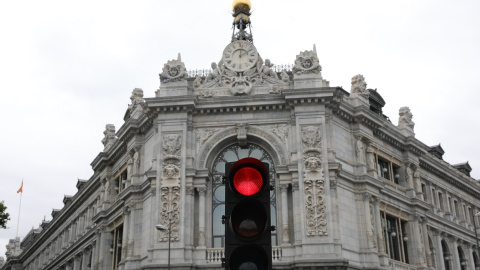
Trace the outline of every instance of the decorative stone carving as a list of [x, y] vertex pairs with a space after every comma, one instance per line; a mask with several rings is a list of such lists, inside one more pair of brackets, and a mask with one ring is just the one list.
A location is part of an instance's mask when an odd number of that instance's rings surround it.
[[401, 107], [399, 111], [399, 116], [398, 127], [401, 128], [408, 128], [412, 130], [414, 129], [414, 127], [415, 123], [412, 121], [413, 115], [410, 110], [409, 107]]
[[[166, 224], [170, 221], [171, 231], [171, 242], [179, 241], [179, 228], [181, 187], [180, 186], [181, 169], [180, 164], [181, 156], [182, 136], [179, 134], [165, 134], [163, 138], [163, 142], [164, 158], [162, 172], [160, 196], [161, 200], [161, 211], [160, 216], [163, 223]], [[159, 241], [164, 242], [168, 241], [168, 231], [160, 231], [160, 236]]]
[[367, 84], [363, 75], [362, 75], [359, 74], [351, 78], [351, 91], [352, 97], [359, 96], [360, 96], [368, 100], [369, 98], [369, 92], [366, 88]]
[[181, 56], [179, 53], [178, 56], [177, 60], [171, 60], [167, 62], [162, 70], [163, 72], [159, 74], [161, 83], [168, 83], [180, 81], [184, 81], [187, 79], [188, 75], [184, 64], [181, 60]]
[[246, 146], [247, 144], [247, 124], [237, 124], [237, 138], [240, 146]]
[[[231, 95], [249, 95], [255, 86], [272, 85], [277, 85], [274, 91], [268, 91], [274, 94], [280, 92], [280, 90], [286, 87], [285, 82], [279, 79], [277, 74], [272, 68], [273, 64], [271, 64], [270, 60], [266, 59], [264, 64], [263, 60], [258, 54], [258, 59], [255, 65], [248, 69], [243, 71], [233, 70], [223, 63], [223, 59], [217, 65], [214, 61], [211, 65], [212, 70], [203, 82], [199, 79], [194, 80], [194, 85], [195, 89], [200, 89], [196, 92], [200, 98], [205, 98], [213, 96], [215, 94], [211, 91], [205, 91], [205, 89], [214, 88], [220, 88], [224, 87], [228, 88]], [[221, 95], [218, 91], [214, 93], [217, 95]]]
[[367, 165], [367, 169], [370, 170], [375, 170], [375, 164], [374, 151], [373, 147], [369, 144], [368, 144], [366, 152], [367, 152], [366, 157]]
[[131, 154], [129, 154], [129, 157], [127, 163], [127, 181], [130, 181], [133, 174], [133, 170], [134, 164], [133, 155]]
[[130, 112], [133, 112], [135, 108], [137, 105], [141, 105], [145, 103], [144, 97], [143, 90], [139, 88], [135, 88], [132, 92], [130, 99], [132, 103], [130, 104], [129, 104], [128, 108]]
[[166, 155], [169, 156], [178, 156], [181, 149], [181, 136], [178, 134], [168, 134], [164, 136], [163, 141], [163, 149]]
[[406, 181], [408, 182], [408, 186], [411, 187], [413, 187], [413, 172], [409, 163], [408, 165], [407, 163], [406, 168]]
[[286, 124], [279, 124], [275, 125], [268, 125], [263, 127], [266, 129], [277, 136], [282, 142], [286, 144], [287, 143], [288, 133], [288, 125]]
[[303, 127], [302, 130], [302, 139], [304, 150], [305, 151], [311, 149], [321, 149], [321, 142], [320, 129], [317, 127], [311, 126], [307, 126], [309, 127]]
[[324, 197], [325, 190], [324, 181], [324, 173], [322, 155], [320, 128], [313, 126], [308, 126], [303, 128], [302, 129], [302, 140], [304, 148], [303, 154], [304, 168], [304, 179], [306, 216], [307, 236], [311, 237], [316, 236], [324, 236], [328, 235], [327, 231], [326, 208]]
[[139, 149], [134, 149], [133, 160], [133, 175], [138, 175], [140, 172], [140, 158]]
[[197, 131], [197, 147], [199, 148], [214, 134], [221, 129], [215, 128], [198, 128]]
[[290, 77], [285, 69], [283, 69], [281, 74], [280, 76], [282, 81], [286, 83], [289, 83], [290, 81]]
[[115, 126], [112, 124], [107, 124], [105, 128], [105, 129], [104, 133], [103, 131], [104, 137], [101, 142], [106, 147], [110, 142], [114, 141], [116, 137], [115, 136]]
[[135, 240], [131, 239], [128, 241], [127, 252], [127, 256], [129, 257], [133, 257], [134, 255], [134, 241]]
[[366, 162], [365, 149], [364, 143], [362, 141], [362, 137], [360, 136], [357, 137], [356, 146], [356, 152], [357, 160], [361, 165], [365, 165]]
[[419, 168], [417, 167], [416, 166], [413, 175], [413, 179], [415, 186], [415, 188], [416, 192], [420, 192], [421, 194], [422, 190], [420, 177]]
[[371, 248], [376, 248], [376, 243], [375, 234], [376, 234], [375, 230], [374, 213], [375, 215], [374, 206], [370, 204], [369, 203], [370, 213], [370, 221], [371, 225], [370, 229], [367, 233], [368, 239], [369, 244]]
[[202, 78], [197, 74], [195, 77], [195, 81], [194, 79], [193, 84], [194, 88], [198, 88], [203, 82]]
[[293, 73], [297, 75], [314, 73], [315, 74], [319, 74], [322, 69], [320, 65], [315, 46], [314, 45], [314, 49], [311, 51], [307, 50], [303, 52], [296, 56], [295, 64], [292, 70]]

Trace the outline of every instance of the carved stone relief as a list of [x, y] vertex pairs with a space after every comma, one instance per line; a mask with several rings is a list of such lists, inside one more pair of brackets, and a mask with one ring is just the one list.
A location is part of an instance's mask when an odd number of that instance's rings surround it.
[[197, 148], [199, 148], [203, 146], [203, 145], [210, 137], [221, 129], [217, 128], [198, 128], [197, 131]]
[[162, 70], [162, 73], [159, 74], [161, 83], [169, 83], [173, 82], [184, 81], [187, 79], [188, 75], [186, 70], [185, 65], [181, 60], [181, 57], [179, 53], [177, 60], [171, 60], [167, 62], [164, 66]]
[[314, 73], [315, 74], [319, 74], [322, 69], [319, 63], [319, 61], [315, 47], [314, 46], [314, 50], [311, 51], [307, 50], [303, 52], [296, 56], [295, 64], [292, 70], [293, 73], [297, 75]]
[[263, 60], [259, 55], [257, 62], [250, 69], [240, 72], [232, 70], [221, 61], [218, 64], [214, 62], [211, 64], [212, 70], [206, 77], [204, 81], [200, 78], [196, 78], [194, 82], [194, 88], [199, 90], [196, 92], [200, 98], [207, 98], [216, 95], [226, 95], [226, 93], [221, 91], [210, 91], [207, 89], [216, 88], [225, 88], [229, 89], [229, 94], [237, 96], [240, 95], [247, 95], [251, 94], [254, 87], [268, 85], [276, 85], [275, 91], [270, 90], [269, 92], [274, 94], [287, 87], [288, 85], [284, 80], [280, 80], [276, 72], [272, 69], [273, 65], [269, 59]]
[[[181, 157], [182, 136], [179, 134], [165, 134], [163, 137], [163, 144], [164, 156], [160, 191], [161, 205], [161, 211], [160, 216], [162, 221], [167, 225], [170, 223], [171, 229], [171, 242], [179, 241], [179, 227], [181, 187], [180, 186], [181, 169], [180, 165]], [[164, 242], [168, 241], [168, 231], [160, 231], [160, 236], [159, 241]]]
[[302, 128], [302, 140], [304, 149], [303, 153], [304, 171], [304, 181], [305, 195], [307, 236], [324, 236], [328, 235], [327, 231], [326, 208], [324, 194], [325, 194], [324, 175], [324, 171], [323, 166], [320, 129], [314, 126], [310, 126]]
[[270, 125], [262, 126], [270, 132], [277, 136], [282, 142], [286, 144], [287, 143], [288, 133], [288, 125], [286, 124], [279, 124], [275, 125]]
[[367, 232], [369, 244], [371, 248], [376, 248], [376, 244], [375, 233], [376, 235], [375, 228], [375, 216], [374, 206], [370, 204], [369, 203], [370, 211], [370, 219], [371, 227], [370, 231]]

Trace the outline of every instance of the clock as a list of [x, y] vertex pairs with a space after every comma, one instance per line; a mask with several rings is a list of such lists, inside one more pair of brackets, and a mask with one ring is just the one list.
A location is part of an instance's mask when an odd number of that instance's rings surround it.
[[236, 72], [242, 72], [250, 69], [255, 66], [257, 62], [259, 57], [255, 46], [251, 43], [247, 41], [243, 40], [238, 40], [233, 42], [226, 46], [223, 53], [223, 64], [229, 69]]

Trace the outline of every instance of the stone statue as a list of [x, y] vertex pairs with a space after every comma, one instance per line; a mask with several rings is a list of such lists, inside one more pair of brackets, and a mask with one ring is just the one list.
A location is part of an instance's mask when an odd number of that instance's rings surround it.
[[370, 170], [374, 170], [375, 168], [375, 164], [374, 151], [370, 144], [369, 146], [368, 144], [367, 148], [366, 153], [367, 151], [367, 169]]
[[132, 102], [128, 107], [130, 111], [133, 111], [136, 106], [137, 105], [145, 102], [144, 98], [143, 90], [139, 88], [135, 88], [132, 92], [132, 94], [130, 98], [131, 102]]
[[130, 180], [133, 173], [133, 163], [134, 163], [131, 155], [130, 153], [129, 158], [127, 162], [127, 180]]
[[401, 107], [399, 111], [399, 116], [398, 127], [401, 128], [409, 128], [413, 130], [414, 128], [415, 123], [412, 121], [413, 115], [410, 110], [409, 107]]
[[198, 88], [203, 82], [201, 77], [197, 74], [195, 77], [195, 81], [194, 79], [193, 84], [194, 88]]
[[105, 128], [105, 129], [104, 133], [103, 131], [104, 137], [101, 142], [104, 146], [108, 146], [107, 145], [111, 140], [115, 139], [115, 126], [112, 124], [107, 124]]
[[278, 77], [275, 71], [274, 72], [271, 68], [273, 65], [268, 58], [267, 60], [266, 58], [264, 66], [261, 67], [259, 71], [261, 75], [262, 74], [266, 76], [271, 77], [278, 79]]
[[409, 182], [409, 186], [413, 187], [413, 172], [410, 165], [407, 165], [406, 170], [406, 181]]
[[365, 155], [365, 151], [364, 144], [361, 140], [361, 137], [359, 137], [356, 142], [356, 153], [358, 160], [359, 163], [363, 165], [365, 164], [366, 160]]
[[351, 92], [352, 96], [358, 95], [363, 97], [368, 100], [370, 92], [366, 89], [367, 84], [365, 80], [364, 76], [359, 74], [353, 77], [352, 76], [351, 85]]
[[221, 78], [222, 74], [221, 69], [216, 66], [218, 65], [214, 62], [212, 62], [211, 65], [212, 70], [208, 76], [206, 78], [205, 82], [215, 81], [217, 82], [221, 82]]
[[135, 152], [133, 158], [134, 165], [133, 174], [135, 175], [139, 174], [140, 164], [140, 159], [138, 150], [135, 149]]
[[283, 70], [280, 76], [281, 76], [281, 79], [282, 81], [287, 83], [290, 82], [290, 78], [286, 70], [284, 68]]

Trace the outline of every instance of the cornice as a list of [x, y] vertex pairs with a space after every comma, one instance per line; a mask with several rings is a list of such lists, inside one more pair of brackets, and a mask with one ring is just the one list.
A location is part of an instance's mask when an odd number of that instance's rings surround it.
[[459, 188], [477, 198], [480, 198], [480, 184], [476, 180], [472, 178], [467, 176], [459, 171], [451, 165], [444, 161], [437, 158], [431, 154], [428, 153], [420, 158], [420, 167], [436, 175], [451, 184]]

